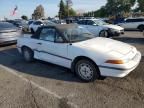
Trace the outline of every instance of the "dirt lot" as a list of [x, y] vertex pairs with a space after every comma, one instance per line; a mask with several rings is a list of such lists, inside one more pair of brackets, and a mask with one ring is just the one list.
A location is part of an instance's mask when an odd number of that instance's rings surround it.
[[32, 63], [25, 62], [21, 56], [17, 51], [15, 45], [6, 46], [0, 47], [0, 108], [144, 108], [144, 37], [141, 32], [129, 31], [125, 35], [114, 39], [126, 42], [133, 45], [137, 47], [137, 49], [141, 51], [143, 57], [139, 66], [132, 72], [126, 77], [121, 79], [117, 78], [113, 78], [109, 77], [103, 80], [98, 80], [94, 82], [90, 83], [85, 83], [80, 80], [73, 74], [67, 69], [48, 63], [40, 61], [36, 61]]

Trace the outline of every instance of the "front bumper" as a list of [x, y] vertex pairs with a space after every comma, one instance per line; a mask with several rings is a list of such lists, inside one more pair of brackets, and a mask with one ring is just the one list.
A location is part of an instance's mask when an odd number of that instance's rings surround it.
[[21, 36], [16, 36], [18, 37], [12, 37], [4, 38], [0, 38], [0, 44], [2, 45], [3, 44], [16, 43], [17, 39]]
[[114, 65], [109, 66], [103, 65], [105, 66], [99, 66], [99, 69], [102, 76], [107, 76], [116, 77], [120, 77], [120, 78], [124, 77], [130, 73], [132, 71], [139, 65], [141, 58], [141, 53], [139, 52], [138, 51], [134, 58], [127, 63], [120, 65], [116, 65], [112, 66]]
[[112, 31], [110, 30], [108, 31], [109, 37], [119, 36], [123, 34], [124, 34], [124, 30], [116, 31]]

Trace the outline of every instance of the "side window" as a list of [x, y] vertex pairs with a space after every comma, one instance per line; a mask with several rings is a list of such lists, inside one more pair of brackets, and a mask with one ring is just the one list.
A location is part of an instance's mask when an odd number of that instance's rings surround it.
[[140, 20], [138, 19], [133, 19], [132, 22], [140, 22]]
[[78, 22], [78, 24], [85, 25], [86, 25], [86, 20], [82, 20]]
[[95, 23], [93, 21], [89, 20], [87, 21], [87, 25], [94, 25]]
[[84, 21], [82, 20], [77, 23], [83, 25], [84, 25]]
[[54, 42], [56, 31], [54, 28], [43, 28], [40, 34], [40, 39], [43, 40]]
[[140, 18], [142, 19], [136, 19], [136, 22], [143, 22], [144, 20], [144, 19]]
[[127, 19], [126, 22], [129, 23], [133, 21], [131, 19]]
[[43, 23], [38, 21], [33, 24], [37, 25], [41, 25]]
[[143, 19], [127, 19], [126, 22], [140, 22], [144, 21]]
[[78, 24], [82, 24], [82, 21], [78, 21]]

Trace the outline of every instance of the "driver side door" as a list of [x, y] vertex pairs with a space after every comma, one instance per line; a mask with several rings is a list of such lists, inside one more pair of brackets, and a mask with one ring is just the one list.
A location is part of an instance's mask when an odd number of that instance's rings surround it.
[[37, 50], [39, 59], [44, 61], [52, 63], [66, 67], [70, 67], [71, 61], [72, 60], [68, 58], [68, 43], [64, 43], [64, 41], [62, 37], [57, 31], [55, 28], [51, 27], [47, 27], [42, 29], [39, 37], [39, 41]]

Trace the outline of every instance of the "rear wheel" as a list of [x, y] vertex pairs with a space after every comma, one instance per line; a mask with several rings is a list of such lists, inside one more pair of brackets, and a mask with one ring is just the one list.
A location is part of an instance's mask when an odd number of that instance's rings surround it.
[[33, 29], [31, 27], [31, 33], [34, 34], [35, 33]]
[[79, 77], [81, 79], [84, 81], [88, 82], [93, 81], [99, 78], [100, 74], [99, 76], [99, 70], [95, 65], [94, 63], [89, 60], [84, 59], [86, 60], [81, 60], [76, 63], [75, 67], [75, 71], [76, 73]]
[[100, 37], [108, 37], [108, 32], [106, 30], [102, 30], [99, 34]]
[[140, 25], [138, 28], [141, 32], [144, 31], [144, 25]]
[[32, 50], [30, 48], [24, 47], [22, 50], [23, 58], [24, 56], [25, 61], [30, 62], [32, 62], [34, 59], [34, 54]]

